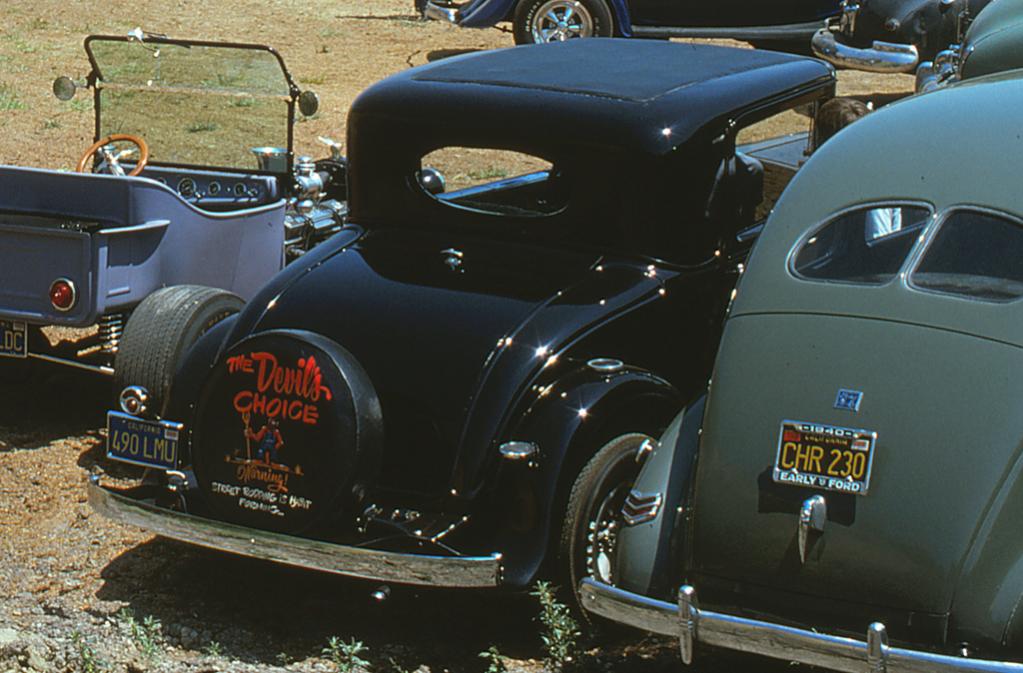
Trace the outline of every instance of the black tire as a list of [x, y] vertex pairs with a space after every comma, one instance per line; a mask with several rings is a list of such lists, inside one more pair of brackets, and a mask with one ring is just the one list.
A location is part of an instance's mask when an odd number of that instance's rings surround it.
[[115, 393], [130, 385], [144, 387], [150, 395], [149, 409], [161, 416], [164, 412], [174, 375], [188, 349], [208, 330], [227, 317], [239, 311], [245, 303], [240, 297], [221, 289], [190, 285], [165, 287], [147, 296], [131, 314], [121, 339], [114, 364]]
[[613, 556], [615, 549], [615, 530], [620, 523], [622, 506], [638, 475], [641, 465], [635, 458], [642, 442], [653, 439], [642, 432], [619, 435], [607, 443], [587, 462], [574, 481], [568, 500], [559, 548], [559, 565], [564, 584], [571, 589], [571, 596], [580, 615], [593, 626], [604, 626], [589, 613], [582, 609], [578, 589], [579, 582], [588, 576], [613, 585]]
[[572, 2], [576, 3], [579, 9], [589, 20], [592, 26], [592, 37], [611, 37], [614, 33], [614, 22], [611, 11], [605, 0], [521, 0], [516, 7], [513, 18], [513, 33], [515, 43], [520, 45], [527, 44], [534, 44], [543, 41], [534, 39], [533, 30], [534, 24], [541, 19], [540, 12], [550, 7], [552, 2], [558, 4]]

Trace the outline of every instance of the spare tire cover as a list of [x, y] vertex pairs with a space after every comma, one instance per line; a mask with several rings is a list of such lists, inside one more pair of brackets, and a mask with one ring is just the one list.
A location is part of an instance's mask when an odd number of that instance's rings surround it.
[[267, 332], [244, 340], [229, 350], [213, 369], [201, 395], [192, 437], [194, 464], [197, 479], [217, 517], [244, 525], [286, 533], [297, 533], [340, 511], [357, 475], [374, 462], [366, 458], [380, 452], [381, 421], [379, 401], [364, 370], [350, 353], [334, 342], [314, 333], [290, 331]]

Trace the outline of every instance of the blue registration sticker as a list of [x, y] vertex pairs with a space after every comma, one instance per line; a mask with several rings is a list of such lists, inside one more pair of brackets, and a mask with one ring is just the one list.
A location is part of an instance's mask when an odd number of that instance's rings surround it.
[[151, 421], [119, 412], [112, 411], [107, 414], [108, 444], [107, 456], [114, 460], [164, 470], [173, 470], [177, 468], [178, 462], [180, 434], [184, 426], [180, 423], [165, 421]]
[[27, 328], [26, 323], [6, 320], [0, 320], [0, 357], [26, 358], [28, 350]]

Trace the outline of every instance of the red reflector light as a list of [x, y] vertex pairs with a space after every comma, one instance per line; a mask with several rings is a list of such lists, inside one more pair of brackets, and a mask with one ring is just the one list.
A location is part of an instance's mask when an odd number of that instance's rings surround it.
[[70, 280], [64, 279], [58, 279], [51, 284], [49, 291], [49, 297], [54, 308], [61, 311], [69, 311], [75, 304], [77, 296], [74, 284]]

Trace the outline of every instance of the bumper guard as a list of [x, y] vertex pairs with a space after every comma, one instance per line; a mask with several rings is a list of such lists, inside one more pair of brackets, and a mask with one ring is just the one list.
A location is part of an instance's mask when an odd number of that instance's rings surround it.
[[882, 73], [900, 73], [913, 72], [919, 61], [919, 54], [916, 45], [875, 41], [870, 49], [851, 47], [840, 42], [833, 28], [824, 28], [816, 32], [811, 41], [812, 49], [815, 55], [839, 67]]
[[201, 546], [274, 562], [331, 573], [386, 582], [443, 587], [496, 587], [500, 582], [501, 554], [480, 557], [418, 555], [353, 547], [269, 532], [173, 511], [134, 500], [102, 486], [97, 476], [91, 476], [88, 485], [88, 499], [93, 509], [108, 518], [123, 523], [138, 526], [161, 536]]
[[458, 8], [441, 6], [428, 0], [423, 7], [423, 17], [430, 19], [444, 21], [453, 24], [457, 24], [459, 20], [459, 15]]
[[678, 604], [656, 600], [586, 579], [580, 585], [581, 599], [585, 609], [603, 617], [647, 631], [679, 638], [682, 661], [692, 663], [694, 645], [698, 643], [852, 673], [1022, 673], [1023, 664], [944, 655], [889, 646], [884, 625], [876, 622], [868, 627], [865, 641], [703, 610], [698, 607], [695, 590], [689, 586], [680, 587]]

